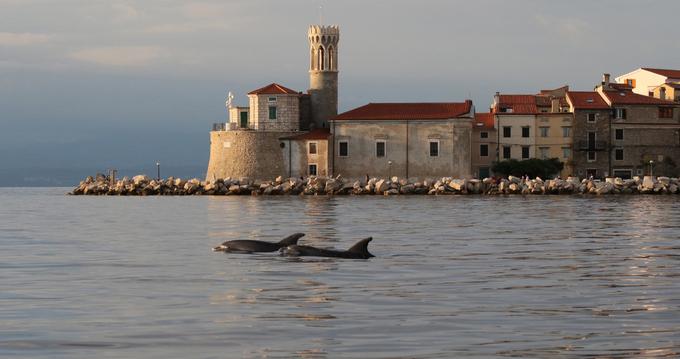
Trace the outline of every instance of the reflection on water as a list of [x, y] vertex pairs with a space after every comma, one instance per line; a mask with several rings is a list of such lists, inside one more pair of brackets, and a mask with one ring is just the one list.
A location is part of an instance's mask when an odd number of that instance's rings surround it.
[[[569, 196], [487, 197], [279, 197], [88, 198], [62, 196], [63, 190], [0, 189], [0, 356], [30, 358], [174, 358], [200, 357], [337, 358], [563, 357], [644, 358], [679, 357], [680, 271], [680, 200], [670, 196], [590, 197]], [[234, 238], [277, 241], [293, 232], [308, 233], [299, 243], [344, 249], [372, 234], [371, 252], [378, 257], [367, 260], [280, 257], [273, 253], [249, 255], [212, 253], [212, 246]]]

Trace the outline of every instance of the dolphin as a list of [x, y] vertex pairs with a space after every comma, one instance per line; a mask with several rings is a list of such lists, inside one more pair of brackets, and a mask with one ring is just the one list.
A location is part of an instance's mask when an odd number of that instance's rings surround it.
[[227, 241], [218, 246], [213, 248], [213, 251], [218, 251], [249, 254], [255, 252], [273, 252], [290, 245], [296, 245], [299, 238], [300, 238], [306, 235], [303, 233], [296, 233], [287, 237], [276, 243], [254, 240], [237, 240]]
[[349, 249], [345, 251], [326, 249], [322, 249], [310, 246], [298, 245], [289, 245], [280, 249], [281, 255], [288, 256], [306, 256], [329, 257], [353, 259], [367, 259], [375, 256], [369, 253], [367, 247], [370, 241], [372, 241], [372, 236], [359, 241]]

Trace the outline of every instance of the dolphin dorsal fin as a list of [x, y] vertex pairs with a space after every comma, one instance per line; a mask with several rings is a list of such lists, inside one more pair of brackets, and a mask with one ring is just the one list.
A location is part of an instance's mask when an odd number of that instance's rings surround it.
[[358, 242], [351, 247], [348, 251], [349, 252], [359, 253], [367, 255], [372, 256], [368, 251], [367, 247], [370, 241], [372, 241], [373, 237], [370, 237], [363, 239]]
[[299, 239], [306, 235], [303, 233], [295, 233], [281, 240], [278, 244], [282, 246], [283, 247], [291, 245], [296, 245]]

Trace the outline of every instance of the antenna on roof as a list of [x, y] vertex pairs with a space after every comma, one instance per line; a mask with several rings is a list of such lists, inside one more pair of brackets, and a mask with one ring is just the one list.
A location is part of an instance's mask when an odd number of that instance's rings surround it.
[[321, 1], [319, 3], [319, 25], [323, 25], [323, 5]]

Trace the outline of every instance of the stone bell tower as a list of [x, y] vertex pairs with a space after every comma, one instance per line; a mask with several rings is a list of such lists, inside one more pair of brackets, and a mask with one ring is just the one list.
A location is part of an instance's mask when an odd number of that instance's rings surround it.
[[308, 37], [310, 45], [310, 87], [308, 91], [311, 103], [311, 126], [314, 128], [327, 128], [329, 119], [337, 115], [338, 109], [338, 56], [339, 26], [333, 26], [311, 25], [308, 32]]

